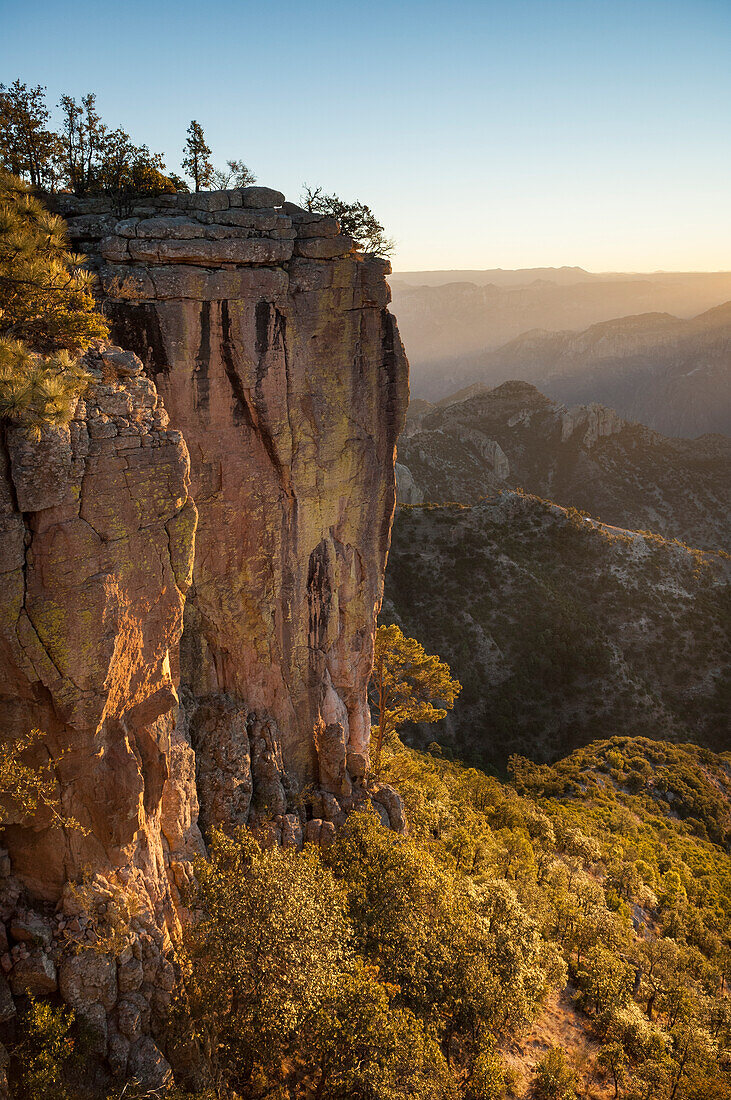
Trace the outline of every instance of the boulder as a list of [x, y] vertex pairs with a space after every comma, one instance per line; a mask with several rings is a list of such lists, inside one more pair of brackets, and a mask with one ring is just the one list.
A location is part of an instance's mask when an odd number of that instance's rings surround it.
[[59, 970], [59, 988], [64, 1001], [74, 1009], [81, 1010], [92, 1003], [101, 1003], [107, 1011], [113, 1008], [118, 996], [117, 971], [115, 960], [107, 956], [98, 954], [91, 950], [82, 950], [80, 954], [68, 956], [62, 960]]
[[387, 813], [387, 823], [394, 831], [404, 834], [407, 830], [407, 821], [402, 798], [394, 788], [387, 784], [378, 783], [368, 789], [377, 811], [380, 805]]
[[16, 1010], [10, 988], [4, 974], [0, 973], [0, 1024], [4, 1024], [13, 1019], [16, 1014]]
[[353, 242], [350, 237], [341, 234], [336, 236], [320, 237], [314, 237], [310, 239], [303, 239], [300, 235], [295, 244], [295, 255], [312, 259], [331, 259], [349, 254], [353, 248]]
[[108, 1034], [107, 1015], [104, 1007], [97, 1003], [85, 1006], [77, 1011], [77, 1016], [84, 1030], [85, 1049], [90, 1054], [102, 1058], [106, 1057], [108, 1046]]
[[262, 186], [251, 186], [237, 190], [241, 198], [241, 205], [246, 208], [256, 208], [281, 207], [285, 201], [285, 196], [281, 192]]
[[146, 1094], [163, 1095], [172, 1087], [173, 1081], [172, 1069], [152, 1039], [148, 1036], [143, 1036], [132, 1045], [129, 1054], [127, 1069], [129, 1076], [137, 1081], [139, 1087]]
[[26, 994], [37, 996], [44, 996], [55, 992], [58, 988], [58, 984], [56, 967], [52, 959], [40, 947], [33, 947], [30, 951], [14, 960], [13, 968], [10, 974], [10, 985], [12, 992], [15, 996]]

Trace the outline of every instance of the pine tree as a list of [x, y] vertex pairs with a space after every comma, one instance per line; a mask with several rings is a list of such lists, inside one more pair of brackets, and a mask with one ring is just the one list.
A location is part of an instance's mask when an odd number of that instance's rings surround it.
[[107, 130], [96, 109], [96, 94], [87, 92], [79, 104], [69, 95], [62, 96], [60, 103], [64, 116], [62, 139], [64, 151], [64, 173], [67, 182], [75, 194], [83, 195], [94, 188], [98, 176]]
[[93, 339], [106, 336], [109, 328], [97, 310], [92, 291], [94, 278], [83, 268], [83, 257], [70, 253], [64, 221], [48, 212], [20, 179], [0, 170], [0, 418], [18, 421], [38, 437], [44, 424], [66, 424], [71, 417], [77, 398], [89, 380], [78, 362], [78, 355], [87, 349]]
[[397, 625], [379, 627], [376, 633], [374, 667], [369, 687], [371, 701], [378, 714], [378, 725], [374, 728], [375, 740], [374, 765], [378, 771], [383, 744], [389, 735], [406, 722], [435, 722], [445, 717], [461, 690], [461, 684], [452, 678], [449, 666], [437, 656], [427, 654], [417, 639], [405, 637]]
[[29, 180], [32, 186], [52, 189], [55, 182], [54, 163], [61, 150], [60, 140], [57, 134], [48, 128], [49, 112], [46, 106], [45, 90], [42, 86], [30, 87], [16, 79], [11, 86], [0, 85], [0, 166], [17, 176]]
[[210, 159], [211, 149], [206, 143], [202, 127], [196, 120], [192, 120], [187, 131], [187, 137], [182, 164], [183, 170], [193, 178], [196, 192], [211, 187], [214, 176], [214, 169]]
[[301, 201], [307, 210], [335, 217], [340, 225], [341, 232], [353, 238], [356, 247], [364, 252], [384, 256], [390, 256], [396, 246], [394, 240], [387, 237], [383, 226], [376, 218], [369, 206], [360, 202], [347, 203], [334, 194], [330, 195], [324, 194], [322, 188], [305, 187], [304, 194]]

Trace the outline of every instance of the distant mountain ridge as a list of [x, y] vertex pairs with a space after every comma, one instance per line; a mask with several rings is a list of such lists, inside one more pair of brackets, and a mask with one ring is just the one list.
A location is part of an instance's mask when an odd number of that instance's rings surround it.
[[[400, 284], [405, 283], [414, 286], [440, 286], [450, 283], [472, 283], [476, 285], [492, 284], [502, 286], [528, 285], [538, 281], [542, 281], [568, 285], [579, 282], [600, 280], [613, 277], [592, 273], [578, 266], [564, 266], [559, 268], [546, 267], [519, 269], [492, 269], [397, 272], [393, 274], [391, 281]], [[618, 278], [628, 278], [621, 274]]]
[[731, 296], [731, 273], [633, 276], [584, 274], [571, 283], [553, 273], [550, 279], [532, 279], [539, 269], [506, 274], [502, 284], [464, 281], [422, 285], [410, 284], [405, 276], [392, 277], [393, 297], [410, 361], [412, 394], [434, 401], [478, 379], [491, 386], [515, 376], [538, 383], [551, 395], [567, 401], [600, 401], [667, 434], [694, 436], [709, 431], [731, 431], [731, 358], [727, 309]]
[[470, 504], [506, 487], [519, 487], [565, 506], [583, 509], [611, 524], [630, 529], [645, 529], [701, 547], [720, 549], [731, 547], [731, 438], [710, 434], [694, 440], [668, 438], [642, 425], [625, 420], [613, 410], [595, 403], [569, 408], [552, 400], [527, 381], [508, 381], [492, 390], [478, 383], [434, 405], [417, 400], [410, 409], [398, 449], [399, 464], [409, 469], [416, 490], [401, 498], [408, 503], [454, 501]]
[[534, 382], [551, 396], [568, 403], [600, 402], [667, 435], [691, 437], [710, 432], [721, 432], [731, 435], [731, 300], [688, 320], [657, 312], [615, 319], [594, 325], [581, 332], [527, 332], [495, 351], [478, 356], [464, 366], [463, 379], [494, 385], [504, 379], [518, 377]]

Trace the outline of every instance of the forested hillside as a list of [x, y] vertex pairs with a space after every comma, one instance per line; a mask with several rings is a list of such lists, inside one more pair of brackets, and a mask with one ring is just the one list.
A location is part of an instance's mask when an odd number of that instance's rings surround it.
[[[448, 661], [464, 690], [437, 736], [464, 759], [503, 770], [511, 751], [549, 761], [595, 739], [620, 734], [697, 742], [720, 750], [728, 745], [729, 679], [729, 558], [724, 553], [705, 553], [653, 534], [609, 528], [579, 513], [524, 494], [507, 492], [473, 507], [456, 505], [401, 507], [395, 521], [381, 622], [396, 622]], [[428, 726], [414, 732], [417, 744], [427, 744], [434, 736]]]
[[413, 401], [399, 445], [399, 462], [409, 467], [421, 500], [439, 503], [449, 501], [472, 503], [502, 487], [518, 487], [566, 506], [584, 509], [609, 524], [645, 529], [707, 549], [728, 549], [731, 541], [731, 483], [731, 438], [719, 435], [690, 440], [671, 438], [621, 418], [613, 409], [594, 404], [567, 409], [526, 382], [508, 381], [493, 389], [477, 385], [434, 406]]
[[[729, 1100], [731, 1021], [726, 990], [731, 971], [731, 807], [729, 800], [731, 756], [629, 736], [597, 742], [550, 767], [515, 758], [511, 784], [444, 758], [436, 745], [428, 754], [410, 750], [391, 734], [384, 749], [380, 778], [402, 791], [409, 820], [409, 836], [397, 836], [371, 812], [352, 814], [324, 848], [308, 844], [304, 851], [259, 845], [250, 832], [214, 836], [209, 859], [196, 859], [195, 924], [186, 932], [181, 991], [168, 1025], [167, 1040], [183, 1051], [198, 1043], [209, 1053], [210, 1085], [175, 1093], [177, 1100], [235, 1096], [345, 1100], [528, 1100]], [[31, 1001], [10, 1054], [12, 1096], [81, 1100], [93, 1080], [92, 1040], [80, 1014]], [[150, 1095], [131, 1084], [107, 1091], [108, 1100], [137, 1100]]]

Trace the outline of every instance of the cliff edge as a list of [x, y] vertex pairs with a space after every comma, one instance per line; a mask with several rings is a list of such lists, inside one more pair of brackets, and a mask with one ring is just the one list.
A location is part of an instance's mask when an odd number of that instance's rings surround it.
[[[4, 833], [11, 864], [3, 864], [3, 919], [38, 923], [43, 936], [11, 938], [3, 967], [14, 993], [55, 991], [98, 1024], [110, 1063], [154, 1083], [165, 1077], [165, 1061], [148, 1038], [168, 1001], [170, 943], [183, 910], [181, 891], [210, 828], [249, 823], [274, 842], [299, 846], [307, 839], [325, 843], [348, 811], [368, 802], [395, 829], [404, 825], [398, 796], [368, 779], [369, 713], [366, 694], [395, 500], [394, 456], [408, 401], [408, 366], [389, 303], [388, 262], [358, 253], [333, 219], [301, 210], [275, 191], [256, 189], [162, 196], [119, 213], [105, 199], [56, 198], [74, 243], [98, 271], [102, 305], [119, 348], [99, 345], [88, 359], [94, 382], [68, 430], [49, 430], [38, 444], [9, 429], [3, 456], [2, 713], [6, 738], [42, 729], [57, 779], [61, 811], [81, 828], [62, 827], [52, 815], [8, 825]], [[89, 873], [96, 900], [132, 888], [142, 900], [135, 934], [146, 948], [112, 968], [152, 956], [132, 991], [104, 987], [65, 950], [85, 934], [70, 885]], [[141, 1002], [132, 1027], [129, 1000]]]

